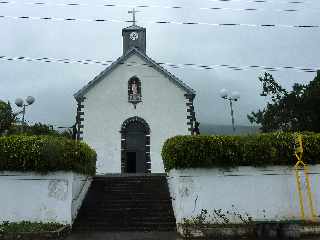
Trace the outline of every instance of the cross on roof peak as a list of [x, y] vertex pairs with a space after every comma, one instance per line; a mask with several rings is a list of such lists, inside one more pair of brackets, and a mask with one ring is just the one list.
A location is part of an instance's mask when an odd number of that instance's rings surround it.
[[133, 25], [137, 25], [136, 24], [135, 14], [138, 12], [139, 12], [141, 11], [136, 11], [134, 7], [133, 10], [127, 12], [130, 14], [132, 13], [133, 20], [132, 21]]

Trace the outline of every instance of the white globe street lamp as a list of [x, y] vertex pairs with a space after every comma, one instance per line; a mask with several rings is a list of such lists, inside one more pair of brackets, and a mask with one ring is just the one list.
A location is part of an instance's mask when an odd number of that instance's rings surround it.
[[225, 100], [228, 96], [228, 90], [226, 89], [222, 89], [221, 88], [220, 93], [221, 98], [225, 98]]
[[18, 107], [22, 107], [23, 105], [23, 99], [19, 98], [18, 97], [15, 101], [15, 103]]
[[32, 96], [28, 96], [25, 100], [26, 103], [25, 104], [22, 98], [17, 98], [15, 101], [16, 106], [20, 107], [21, 108], [23, 109], [19, 112], [14, 115], [17, 115], [22, 114], [22, 122], [23, 126], [25, 123], [25, 119], [26, 107], [31, 105], [35, 102], [35, 98]]
[[220, 97], [229, 101], [230, 105], [231, 112], [232, 124], [234, 134], [235, 132], [235, 126], [233, 106], [232, 102], [234, 101], [238, 101], [240, 98], [240, 93], [236, 91], [233, 91], [229, 97], [228, 90], [224, 89], [221, 89], [220, 92]]
[[28, 104], [29, 105], [33, 104], [35, 102], [35, 98], [32, 96], [28, 96], [26, 99], [26, 101]]
[[240, 99], [240, 95], [239, 92], [235, 91], [231, 93], [231, 97], [234, 101], [238, 101], [236, 100]]

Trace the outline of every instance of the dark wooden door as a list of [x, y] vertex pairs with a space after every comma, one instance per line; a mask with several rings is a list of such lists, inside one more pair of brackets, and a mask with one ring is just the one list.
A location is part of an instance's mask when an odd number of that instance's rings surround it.
[[127, 172], [134, 173], [132, 172], [139, 173], [145, 173], [146, 169], [146, 135], [145, 130], [143, 125], [138, 122], [133, 122], [128, 125], [126, 131], [126, 166]]

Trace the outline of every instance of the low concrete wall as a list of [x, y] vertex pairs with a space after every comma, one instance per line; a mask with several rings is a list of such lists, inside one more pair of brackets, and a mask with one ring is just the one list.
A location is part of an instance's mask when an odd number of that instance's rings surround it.
[[64, 224], [71, 224], [74, 219], [81, 204], [85, 194], [90, 184], [90, 179], [86, 176], [70, 172], [58, 172], [42, 175], [31, 172], [21, 173], [23, 172], [0, 172], [0, 223], [5, 221], [14, 222], [26, 221], [37, 222], [54, 222]]
[[72, 222], [74, 221], [85, 197], [88, 190], [91, 184], [91, 178], [87, 177], [83, 175], [75, 174], [73, 174], [73, 180], [72, 193], [72, 197], [71, 212]]
[[[201, 209], [206, 209], [210, 215], [216, 210], [221, 209], [221, 213], [226, 215], [231, 223], [243, 223], [240, 217], [235, 214], [239, 214], [245, 219], [251, 216], [253, 221], [278, 221], [297, 220], [301, 219], [299, 199], [296, 182], [295, 172], [292, 167], [275, 166], [264, 168], [240, 167], [229, 171], [218, 169], [201, 169], [171, 170], [168, 175], [168, 180], [173, 207], [177, 223], [183, 223], [184, 218], [190, 219], [200, 214]], [[313, 204], [317, 216], [319, 215], [320, 197], [320, 165], [316, 165], [309, 167]], [[306, 182], [304, 177], [301, 178], [306, 215], [309, 220], [311, 215], [306, 192]], [[207, 219], [212, 223], [218, 223], [217, 219], [211, 218]], [[222, 220], [219, 216], [218, 220]]]

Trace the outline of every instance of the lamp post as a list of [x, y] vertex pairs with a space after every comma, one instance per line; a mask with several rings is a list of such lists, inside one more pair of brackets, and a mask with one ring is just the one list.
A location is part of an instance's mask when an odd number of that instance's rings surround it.
[[19, 107], [23, 109], [15, 114], [16, 115], [22, 114], [22, 125], [26, 124], [25, 123], [25, 119], [26, 107], [33, 104], [35, 102], [35, 98], [31, 96], [29, 96], [25, 99], [25, 103], [22, 98], [18, 98], [15, 100], [15, 104]]
[[234, 91], [234, 93], [233, 91], [229, 97], [228, 93], [228, 90], [224, 89], [222, 89], [221, 88], [220, 93], [221, 98], [228, 100], [229, 100], [231, 112], [232, 124], [234, 134], [235, 132], [234, 114], [233, 107], [233, 103], [231, 102], [235, 101], [238, 101], [240, 99], [240, 95], [239, 92]]

